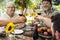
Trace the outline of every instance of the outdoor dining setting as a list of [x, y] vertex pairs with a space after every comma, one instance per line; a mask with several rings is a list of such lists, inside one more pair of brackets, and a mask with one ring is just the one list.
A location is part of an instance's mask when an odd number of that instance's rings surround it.
[[0, 0], [0, 40], [60, 40], [60, 0]]

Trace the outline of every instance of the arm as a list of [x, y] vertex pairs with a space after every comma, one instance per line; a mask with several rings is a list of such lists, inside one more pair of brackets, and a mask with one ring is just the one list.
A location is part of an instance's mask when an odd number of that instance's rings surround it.
[[18, 23], [24, 23], [26, 19], [26, 18], [22, 16], [15, 19], [5, 20], [0, 20], [0, 26], [4, 26], [8, 24], [9, 22]]
[[42, 20], [45, 24], [51, 28], [52, 32], [53, 36], [54, 35], [53, 24], [51, 21], [51, 19], [46, 17], [40, 16], [38, 16], [37, 19]]
[[11, 21], [7, 20], [0, 20], [0, 26], [4, 26], [6, 25]]
[[39, 20], [39, 21], [42, 20], [47, 26], [51, 27], [52, 23], [50, 18], [45, 17], [41, 16], [39, 16], [35, 18]]
[[52, 23], [50, 18], [43, 18], [43, 22], [48, 26], [51, 27], [53, 23]]
[[21, 16], [15, 19], [11, 19], [10, 21], [14, 23], [24, 23], [26, 20], [27, 19], [23, 16]]

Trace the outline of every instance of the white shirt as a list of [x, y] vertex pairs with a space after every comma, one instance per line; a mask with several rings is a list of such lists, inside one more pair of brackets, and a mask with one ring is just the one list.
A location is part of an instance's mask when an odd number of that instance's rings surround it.
[[[13, 17], [12, 18], [10, 17], [9, 16], [7, 13], [5, 13], [1, 15], [0, 20], [4, 20], [15, 19], [19, 17], [19, 15], [15, 13]], [[0, 33], [3, 31], [5, 31], [5, 28], [4, 27], [0, 27]]]
[[15, 13], [13, 16], [14, 17], [10, 17], [7, 13], [5, 13], [1, 15], [0, 20], [4, 20], [15, 19], [19, 17], [19, 15]]

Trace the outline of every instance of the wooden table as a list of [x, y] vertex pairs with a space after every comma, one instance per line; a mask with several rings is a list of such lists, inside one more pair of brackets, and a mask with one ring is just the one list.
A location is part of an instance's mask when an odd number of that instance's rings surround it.
[[[18, 35], [16, 35], [16, 40], [33, 40], [33, 37], [31, 36], [27, 36], [25, 35], [26, 31], [22, 34]], [[3, 40], [10, 40], [6, 37], [4, 38], [0, 38], [0, 40], [2, 39]], [[24, 27], [20, 29], [24, 30], [27, 29], [25, 28], [27, 27]], [[34, 32], [34, 30], [30, 31], [28, 32]], [[40, 38], [38, 39], [36, 40], [43, 40]], [[18, 25], [21, 26], [23, 24]], [[17, 29], [19, 29], [18, 27]], [[29, 35], [30, 35], [30, 34], [29, 33]], [[33, 34], [32, 33], [32, 35], [33, 35]]]
[[[19, 37], [16, 38], [16, 40], [33, 40], [33, 38], [25, 35], [23, 34], [19, 35], [15, 35]], [[0, 40], [10, 40], [6, 37], [4, 38], [0, 38]], [[25, 30], [25, 26], [24, 28], [21, 29], [24, 30]], [[20, 24], [19, 26], [21, 26]], [[25, 32], [24, 31], [24, 33], [25, 33]]]

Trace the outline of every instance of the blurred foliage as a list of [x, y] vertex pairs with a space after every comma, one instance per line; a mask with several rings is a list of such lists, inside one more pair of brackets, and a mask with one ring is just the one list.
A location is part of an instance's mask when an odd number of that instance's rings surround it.
[[22, 8], [26, 8], [29, 4], [29, 6], [33, 3], [29, 0], [15, 0], [15, 4], [18, 9]]
[[5, 5], [6, 5], [4, 0], [1, 1], [1, 0], [0, 1], [0, 14], [5, 12], [6, 8], [5, 10]]
[[39, 0], [32, 0], [34, 1], [30, 0], [15, 0], [15, 4], [18, 9], [25, 8], [30, 7], [28, 8], [33, 8], [37, 6], [37, 4], [41, 1]]
[[[24, 0], [26, 1], [22, 0], [7, 0], [7, 2], [14, 1], [15, 4], [18, 9], [21, 9], [26, 7], [33, 8], [37, 7], [38, 5], [39, 3], [40, 5], [41, 0]], [[6, 10], [5, 6], [6, 4], [5, 0], [0, 0], [0, 6], [1, 12], [0, 13], [4, 13]], [[57, 5], [54, 5], [52, 6], [60, 12], [60, 3], [59, 5], [55, 6]]]
[[54, 3], [54, 5], [59, 5], [60, 4], [60, 0], [52, 0]]
[[56, 9], [60, 12], [60, 5], [57, 6], [55, 5], [52, 7]]

